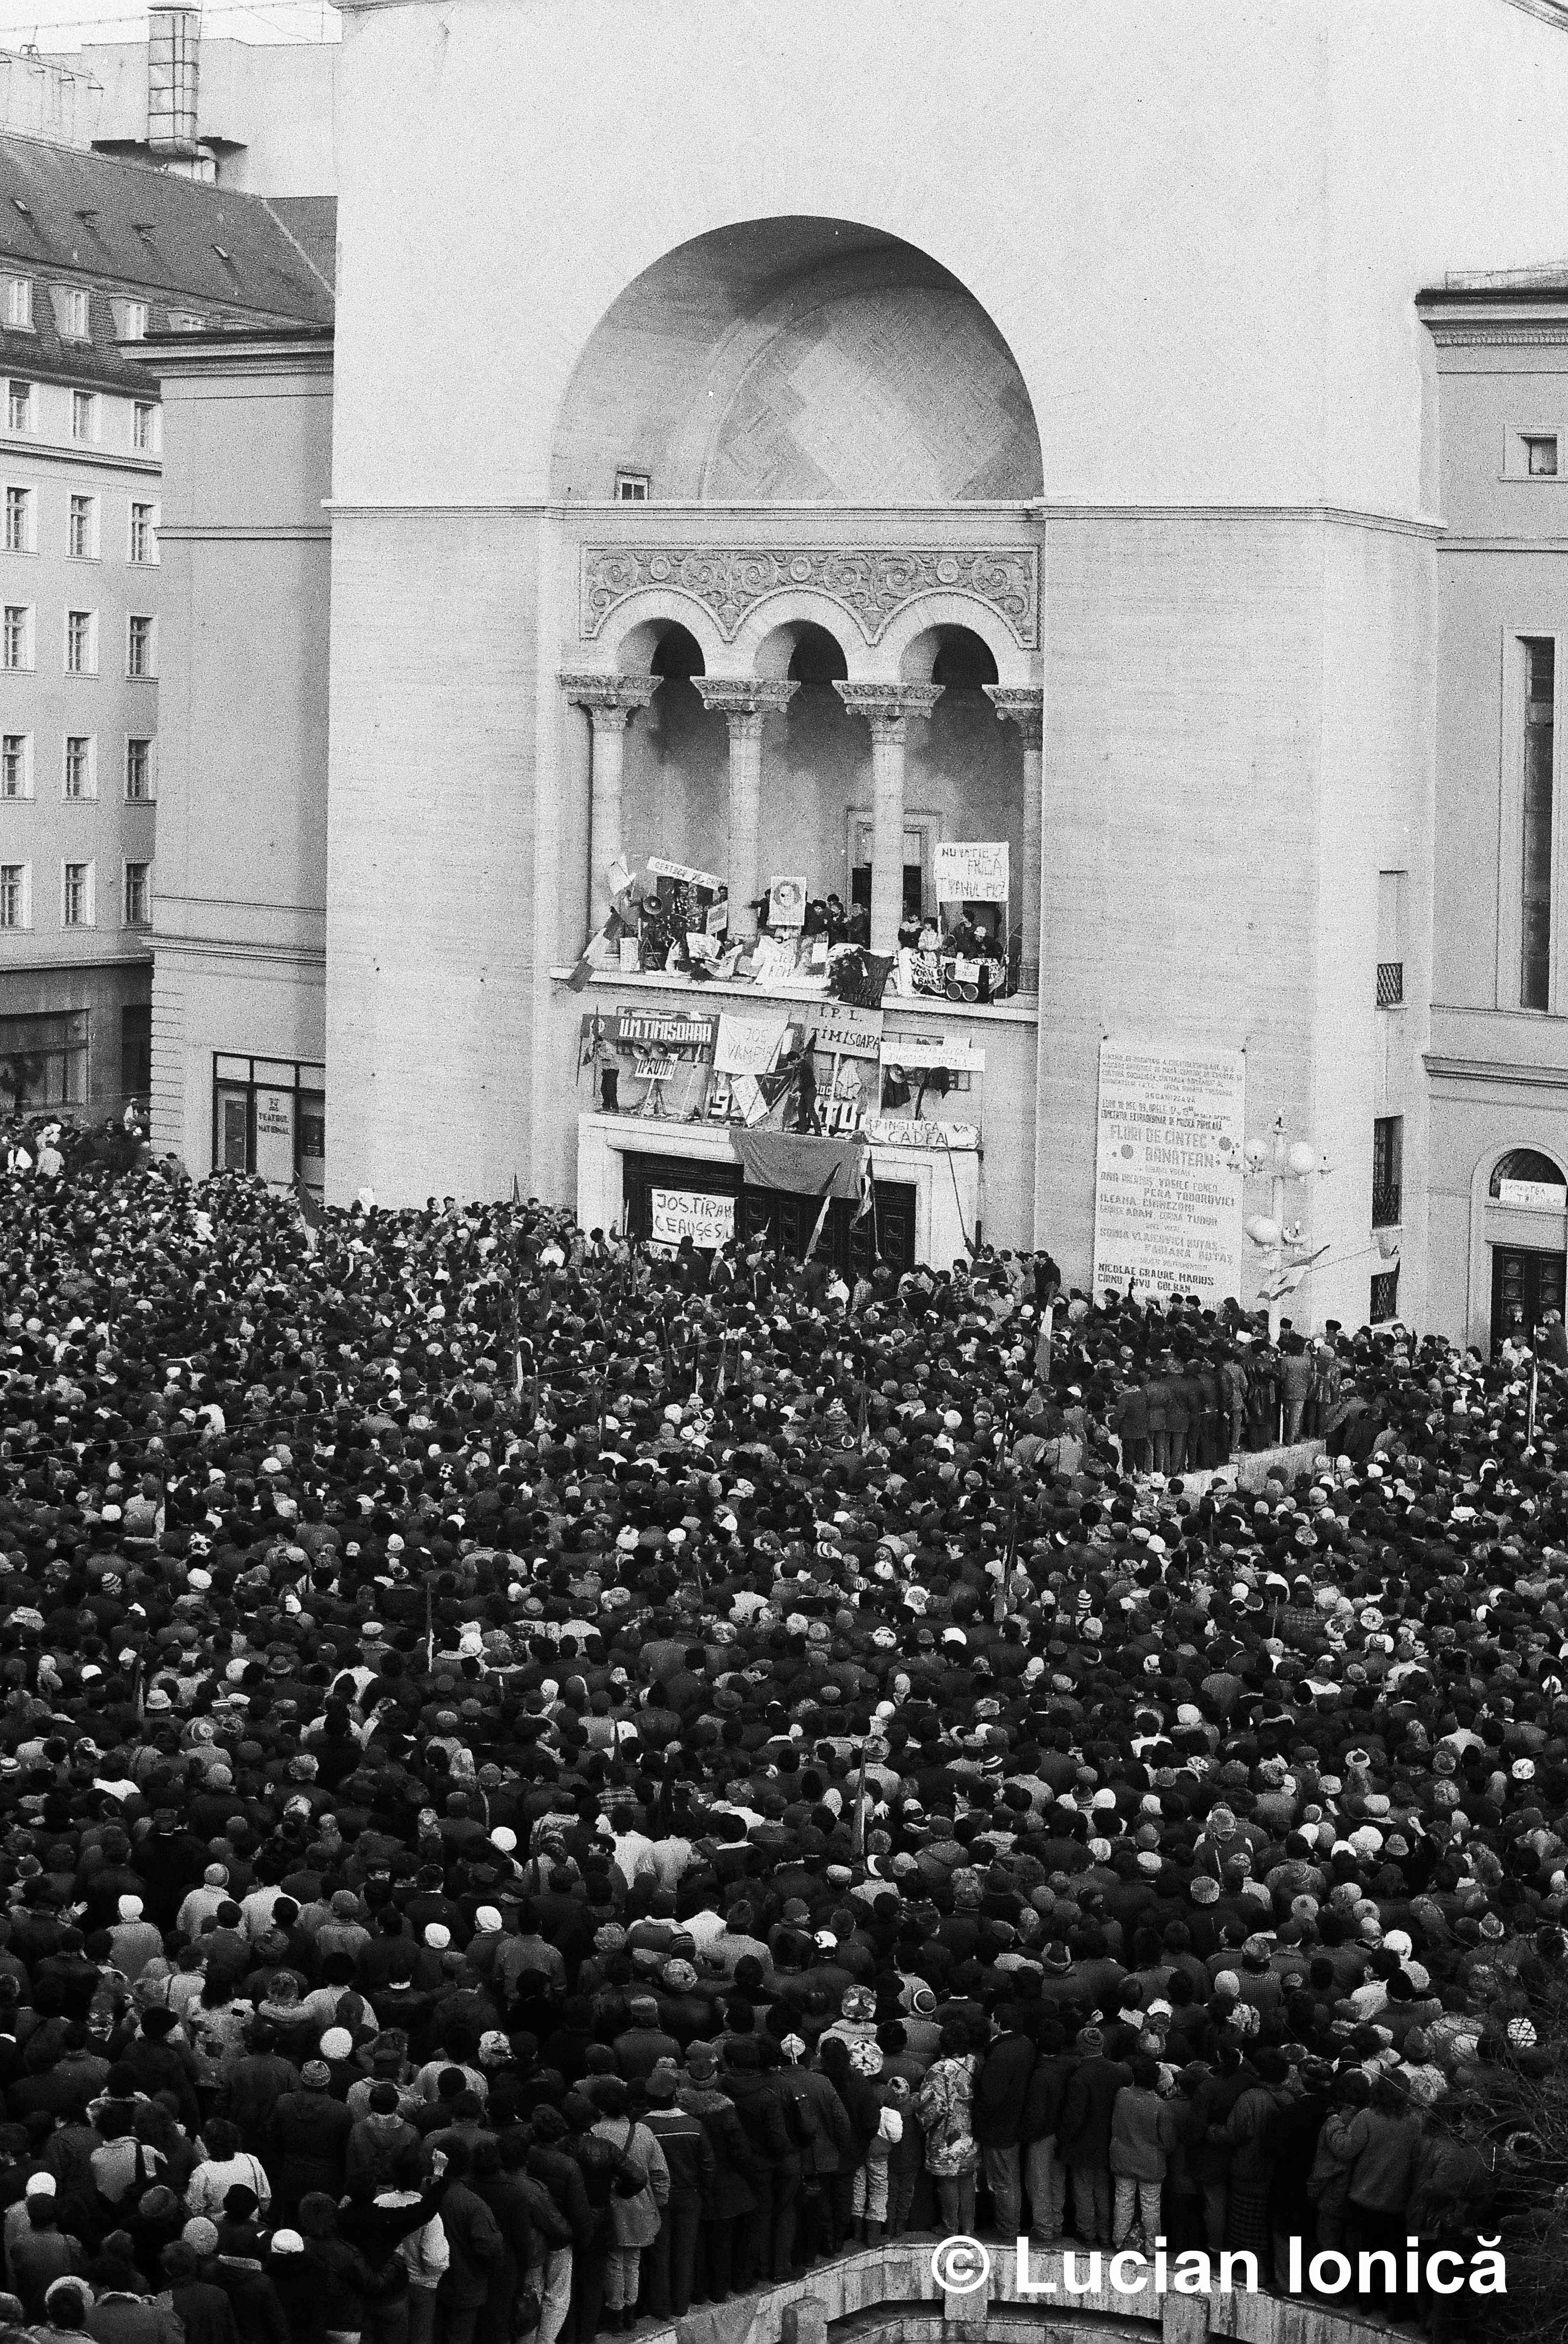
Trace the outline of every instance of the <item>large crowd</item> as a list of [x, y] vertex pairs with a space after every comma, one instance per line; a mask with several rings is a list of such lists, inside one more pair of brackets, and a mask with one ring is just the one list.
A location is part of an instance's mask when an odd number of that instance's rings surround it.
[[[1526, 2182], [1488, 2115], [1498, 2074], [1549, 2066], [1564, 1976], [1568, 1466], [1562, 1370], [1513, 1343], [1494, 1361], [1393, 1329], [1278, 1342], [1238, 1308], [1065, 1295], [1046, 1255], [851, 1277], [739, 1246], [664, 1259], [536, 1203], [312, 1214], [247, 1178], [35, 1161], [0, 1177], [0, 2080], [1, 2344], [89, 2334], [102, 2344], [576, 2344], [796, 2275], [848, 2247], [923, 2231], [1252, 2255], [1265, 2284], [1285, 2284], [1288, 2251], [1444, 2246], [1465, 2257]], [[1243, 1493], [1219, 1467], [1231, 1450], [1307, 1430], [1324, 1453]], [[1379, 2263], [1356, 2281], [1368, 2309], [1455, 2333], [1471, 2298], [1388, 2296]]]

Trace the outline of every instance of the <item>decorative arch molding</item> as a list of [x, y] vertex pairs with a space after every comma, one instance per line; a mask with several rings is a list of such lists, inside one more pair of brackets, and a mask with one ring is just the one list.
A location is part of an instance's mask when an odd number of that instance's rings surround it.
[[[613, 673], [620, 671], [626, 652], [640, 631], [662, 621], [682, 627], [698, 641], [709, 673], [725, 665], [725, 643], [706, 604], [682, 592], [662, 588], [639, 591], [617, 602], [596, 638], [583, 632], [583, 641], [596, 640], [596, 650], [586, 664]], [[650, 672], [651, 647], [637, 646], [630, 672]]]
[[631, 601], [661, 596], [708, 648], [701, 632], [677, 605], [705, 611], [723, 644], [733, 645], [761, 604], [793, 596], [819, 598], [852, 618], [864, 643], [876, 648], [900, 620], [917, 614], [905, 641], [942, 618], [927, 613], [940, 601], [964, 606], [943, 615], [992, 637], [976, 620], [982, 615], [1000, 626], [1016, 652], [1037, 652], [1040, 644], [1040, 580], [1038, 547], [926, 547], [829, 545], [760, 546], [637, 542], [582, 547], [579, 575], [579, 636], [592, 642]]
[[[1038, 663], [1033, 646], [1024, 646], [990, 602], [969, 591], [952, 591], [922, 598], [890, 622], [879, 646], [880, 657], [900, 674], [908, 654], [922, 635], [943, 627], [962, 628], [981, 638], [996, 662], [999, 685], [1027, 686], [1039, 682]], [[929, 681], [929, 676], [916, 678], [911, 672], [910, 681]]]

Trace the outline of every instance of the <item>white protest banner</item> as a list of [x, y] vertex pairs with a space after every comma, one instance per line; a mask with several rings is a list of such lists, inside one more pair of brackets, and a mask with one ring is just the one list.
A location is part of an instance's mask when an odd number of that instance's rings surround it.
[[1145, 1295], [1196, 1294], [1208, 1308], [1241, 1295], [1245, 1060], [1240, 1050], [1106, 1039], [1101, 1045], [1093, 1291], [1135, 1289]]
[[956, 1152], [977, 1150], [980, 1143], [978, 1127], [958, 1124], [946, 1125], [921, 1119], [880, 1116], [863, 1119], [860, 1134], [874, 1145]]
[[688, 1236], [699, 1248], [714, 1249], [728, 1242], [734, 1236], [735, 1197], [658, 1187], [650, 1189], [651, 1219], [650, 1235], [655, 1243], [676, 1246]]
[[940, 903], [971, 901], [1005, 904], [1009, 899], [1010, 850], [1007, 842], [973, 842], [942, 841], [934, 849], [935, 890]]
[[879, 1055], [882, 1066], [898, 1066], [908, 1073], [942, 1067], [950, 1072], [983, 1073], [985, 1057], [984, 1049], [965, 1040], [949, 1040], [883, 1036]]
[[717, 892], [724, 882], [716, 874], [657, 856], [648, 856], [645, 868], [655, 875], [694, 886]]
[[825, 1002], [801, 1014], [799, 1021], [812, 1036], [817, 1054], [876, 1059], [881, 1048], [884, 1018], [881, 1009], [860, 1008], [836, 1002]]
[[770, 1070], [786, 1030], [786, 1020], [776, 1015], [750, 1017], [726, 1011], [720, 1014], [714, 1061], [716, 1074], [759, 1076]]
[[807, 904], [807, 880], [801, 875], [774, 875], [769, 882], [768, 918], [770, 926], [798, 929], [803, 926]]
[[635, 1057], [632, 1072], [635, 1079], [662, 1083], [673, 1080], [682, 1062], [671, 1056], [654, 1054]]

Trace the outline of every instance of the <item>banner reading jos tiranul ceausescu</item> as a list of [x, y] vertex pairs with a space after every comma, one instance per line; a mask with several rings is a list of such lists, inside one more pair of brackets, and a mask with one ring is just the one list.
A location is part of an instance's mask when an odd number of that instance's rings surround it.
[[1106, 1038], [1100, 1048], [1093, 1288], [1097, 1297], [1107, 1288], [1163, 1296], [1174, 1291], [1197, 1296], [1210, 1308], [1241, 1290], [1245, 1056], [1235, 1050]]

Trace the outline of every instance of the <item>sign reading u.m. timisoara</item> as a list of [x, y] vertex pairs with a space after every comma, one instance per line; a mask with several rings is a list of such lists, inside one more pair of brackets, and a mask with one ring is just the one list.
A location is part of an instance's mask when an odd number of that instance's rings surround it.
[[1093, 1292], [1135, 1290], [1146, 1296], [1196, 1295], [1207, 1308], [1241, 1292], [1244, 1054], [1237, 1050], [1106, 1038], [1100, 1046]]

